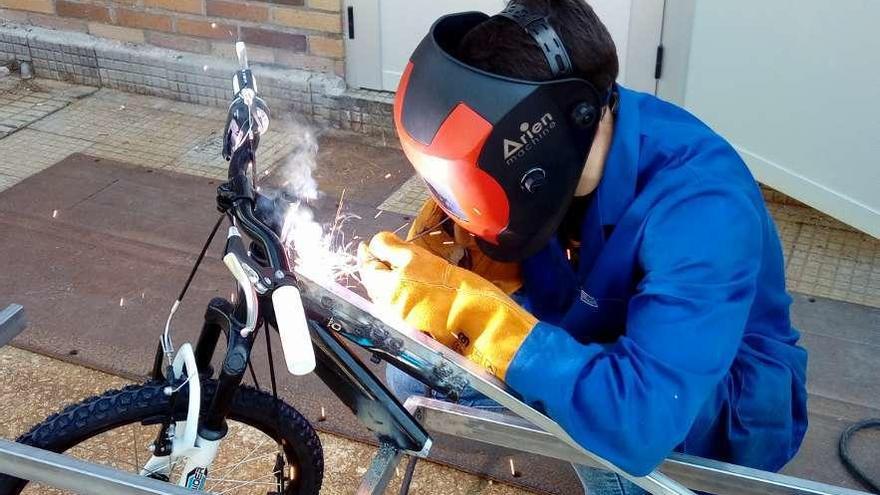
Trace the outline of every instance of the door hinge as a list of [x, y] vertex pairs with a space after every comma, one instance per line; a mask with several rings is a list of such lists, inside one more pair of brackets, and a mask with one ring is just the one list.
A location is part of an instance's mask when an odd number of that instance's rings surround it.
[[654, 76], [656, 80], [661, 79], [663, 70], [664, 54], [664, 46], [660, 44], [657, 48], [657, 52], [655, 64], [655, 71]]
[[354, 10], [353, 6], [348, 6], [347, 11], [347, 15], [348, 35], [349, 39], [355, 39], [354, 18]]

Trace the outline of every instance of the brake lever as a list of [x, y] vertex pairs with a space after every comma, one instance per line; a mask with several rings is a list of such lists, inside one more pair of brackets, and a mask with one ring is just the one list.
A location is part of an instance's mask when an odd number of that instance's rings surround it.
[[[258, 298], [256, 285], [259, 280], [258, 276], [251, 267], [245, 265], [237, 253], [235, 249], [231, 249], [223, 256], [223, 261], [236, 280], [245, 298], [246, 308], [246, 319], [245, 324], [240, 333], [243, 338], [247, 338], [255, 331], [257, 323], [258, 302]], [[237, 237], [240, 244], [242, 242], [237, 227], [231, 226], [229, 229], [229, 240], [232, 241], [233, 237]], [[256, 281], [252, 280], [252, 277], [257, 277]]]

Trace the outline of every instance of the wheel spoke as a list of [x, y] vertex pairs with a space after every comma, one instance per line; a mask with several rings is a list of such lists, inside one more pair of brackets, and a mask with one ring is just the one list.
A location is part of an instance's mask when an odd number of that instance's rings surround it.
[[256, 478], [254, 480], [242, 482], [237, 486], [220, 492], [215, 495], [224, 495], [238, 489], [242, 488], [246, 486], [250, 486], [258, 484], [263, 484], [276, 485], [273, 483], [269, 483], [260, 481], [260, 480], [271, 477], [275, 477], [278, 473], [274, 472], [269, 474]]

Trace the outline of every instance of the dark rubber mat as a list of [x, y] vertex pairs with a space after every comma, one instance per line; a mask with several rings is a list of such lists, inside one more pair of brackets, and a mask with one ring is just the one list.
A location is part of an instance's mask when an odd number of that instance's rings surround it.
[[[207, 179], [140, 168], [76, 154], [0, 194], [0, 248], [6, 257], [0, 282], [0, 303], [16, 302], [26, 306], [30, 327], [15, 342], [17, 346], [138, 379], [146, 375], [170, 306], [215, 219], [214, 196], [217, 183]], [[811, 427], [800, 455], [785, 469], [788, 474], [857, 488], [836, 457], [837, 436], [848, 424], [867, 416], [880, 416], [880, 311], [860, 306], [797, 296], [793, 311], [810, 352]], [[571, 468], [560, 462], [504, 451], [461, 439], [439, 438], [432, 454], [437, 461], [543, 492], [573, 494], [581, 491]], [[370, 440], [367, 432], [321, 382], [314, 378], [282, 378], [283, 396], [314, 421], [324, 407], [327, 420], [314, 423], [321, 429], [360, 440]], [[196, 339], [205, 305], [212, 296], [228, 296], [233, 281], [218, 260], [223, 240], [218, 238], [174, 322], [175, 343]], [[387, 212], [375, 219], [375, 208], [384, 196], [406, 178], [401, 176], [382, 184], [377, 178], [360, 194], [344, 170], [328, 189], [335, 192], [348, 183], [346, 210], [362, 217], [349, 227], [363, 237], [379, 230], [395, 230], [410, 219]], [[868, 435], [853, 444], [854, 454], [879, 476], [880, 441]], [[330, 219], [336, 210], [335, 197], [328, 197], [318, 207], [319, 218]], [[262, 377], [267, 376], [264, 345], [257, 345], [254, 362]], [[399, 174], [399, 157], [374, 166]], [[509, 456], [521, 467], [522, 476], [513, 480], [509, 473]], [[397, 156], [386, 151], [354, 150], [352, 156], [372, 153]], [[329, 180], [336, 173], [332, 168], [324, 173]]]

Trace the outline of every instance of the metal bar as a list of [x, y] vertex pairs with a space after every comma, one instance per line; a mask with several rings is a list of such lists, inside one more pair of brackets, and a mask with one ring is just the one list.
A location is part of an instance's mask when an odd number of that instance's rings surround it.
[[[422, 421], [423, 425], [430, 431], [471, 439], [497, 446], [558, 459], [572, 463], [604, 468], [591, 458], [523, 419], [512, 415], [480, 410], [422, 397], [411, 397], [406, 402], [406, 408]], [[659, 470], [693, 490], [709, 492], [718, 495], [870, 495], [863, 492], [721, 462], [680, 454], [673, 454], [660, 466]]]
[[26, 321], [24, 309], [21, 305], [16, 304], [12, 304], [0, 312], [0, 347], [4, 346], [21, 333], [26, 328]]
[[356, 492], [356, 495], [382, 495], [385, 491], [389, 482], [393, 478], [396, 469], [401, 460], [403, 455], [402, 451], [386, 443], [381, 443], [379, 449], [361, 483]]
[[5, 440], [0, 440], [0, 471], [19, 478], [26, 479], [84, 495], [105, 495], [109, 493], [116, 495], [192, 495], [191, 491], [171, 484], [87, 462], [68, 456]]
[[310, 276], [307, 267], [296, 267], [304, 301], [309, 311], [323, 315], [322, 324], [345, 336], [353, 342], [384, 358], [394, 365], [421, 372], [419, 378], [436, 390], [458, 394], [469, 387], [491, 399], [590, 458], [602, 468], [616, 473], [655, 495], [694, 495], [692, 491], [661, 473], [656, 471], [644, 477], [632, 476], [608, 461], [584, 449], [556, 422], [515, 397], [505, 384], [475, 364], [422, 333], [406, 326], [402, 321], [374, 316], [382, 313], [368, 301], [338, 284]]

